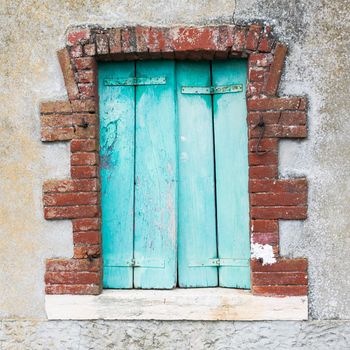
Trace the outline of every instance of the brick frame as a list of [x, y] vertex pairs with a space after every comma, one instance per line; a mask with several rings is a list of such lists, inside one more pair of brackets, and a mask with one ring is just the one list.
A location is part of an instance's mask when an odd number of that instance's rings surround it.
[[68, 32], [66, 47], [57, 52], [68, 95], [68, 101], [45, 102], [41, 104], [41, 141], [69, 141], [71, 149], [71, 179], [46, 181], [43, 186], [44, 217], [49, 220], [68, 219], [73, 222], [74, 257], [65, 259], [47, 259], [45, 281], [47, 294], [99, 294], [102, 290], [102, 258], [101, 254], [99, 161], [98, 150], [98, 122], [97, 69], [96, 60], [181, 59], [198, 60], [227, 59], [233, 57], [248, 57], [249, 71], [248, 75], [247, 96], [249, 140], [249, 187], [250, 197], [251, 243], [255, 245], [265, 245], [272, 247], [275, 259], [274, 263], [265, 265], [263, 259], [251, 259], [252, 292], [257, 295], [286, 296], [307, 295], [307, 259], [286, 259], [279, 256], [279, 219], [302, 220], [307, 218], [307, 182], [305, 178], [293, 179], [278, 179], [278, 142], [280, 138], [303, 138], [307, 136], [306, 114], [307, 102], [304, 97], [277, 97], [277, 90], [287, 50], [285, 45], [275, 40], [269, 27], [258, 24], [253, 24], [246, 26], [225, 26], [157, 28], [153, 27], [130, 27], [103, 29], [99, 28], [80, 28]]

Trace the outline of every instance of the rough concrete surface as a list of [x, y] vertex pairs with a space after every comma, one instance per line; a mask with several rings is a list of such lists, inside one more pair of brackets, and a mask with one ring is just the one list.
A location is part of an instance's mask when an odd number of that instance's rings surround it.
[[[282, 177], [307, 175], [309, 182], [309, 218], [304, 222], [282, 222], [281, 227], [281, 251], [286, 257], [308, 257], [310, 280], [310, 319], [350, 319], [350, 256], [350, 218], [349, 214], [350, 164], [349, 110], [350, 62], [349, 56], [350, 0], [160, 0], [76, 0], [72, 1], [0, 0], [0, 173], [0, 318], [44, 319], [44, 261], [47, 257], [72, 256], [71, 224], [67, 222], [47, 222], [43, 219], [41, 186], [44, 179], [69, 177], [69, 153], [67, 144], [43, 145], [39, 139], [39, 101], [65, 98], [66, 94], [55, 51], [63, 46], [66, 30], [70, 25], [91, 24], [118, 26], [125, 24], [140, 24], [161, 25], [247, 22], [257, 19], [271, 23], [280, 39], [289, 45], [289, 52], [280, 89], [280, 94], [307, 95], [309, 99], [309, 138], [304, 141], [282, 141], [280, 149], [280, 173]], [[161, 322], [71, 322], [3, 321], [0, 330], [0, 349], [82, 349], [99, 348], [96, 343], [103, 344], [100, 348], [156, 349], [169, 348], [220, 349], [253, 348], [324, 348], [349, 349], [349, 323], [336, 321], [235, 323]]]

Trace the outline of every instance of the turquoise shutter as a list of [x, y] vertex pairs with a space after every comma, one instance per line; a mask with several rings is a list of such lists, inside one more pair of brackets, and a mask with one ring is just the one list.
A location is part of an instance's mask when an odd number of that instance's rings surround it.
[[140, 261], [141, 267], [134, 267], [134, 287], [139, 288], [173, 288], [176, 284], [176, 233], [177, 229], [176, 184], [177, 171], [176, 150], [176, 124], [175, 101], [175, 61], [141, 61], [136, 63], [136, 77], [166, 77], [166, 84], [138, 86], [136, 88], [136, 126], [135, 183], [135, 232], [134, 253], [135, 261]]
[[[245, 288], [250, 287], [249, 251], [248, 161], [247, 146], [246, 103], [245, 98], [246, 60], [198, 62], [150, 61], [99, 64], [100, 126], [102, 201], [102, 224], [104, 267], [104, 286], [108, 288], [174, 288], [178, 280], [179, 287], [200, 287], [217, 286]], [[189, 87], [186, 94], [181, 89], [185, 86]]]
[[212, 111], [211, 96], [202, 94], [183, 94], [181, 90], [183, 86], [207, 86], [211, 85], [210, 74], [210, 62], [178, 62], [177, 67], [177, 93], [178, 97], [179, 139], [179, 246], [178, 254], [179, 260], [178, 268], [180, 287], [198, 287], [217, 286], [218, 282], [217, 267], [208, 266], [209, 259], [217, 256], [215, 212], [215, 190], [214, 167], [213, 134]]
[[219, 259], [233, 259], [233, 261], [227, 260], [228, 266], [219, 266], [219, 285], [225, 287], [250, 288], [250, 271], [249, 210], [248, 187], [248, 140], [246, 100], [246, 81], [247, 77], [246, 59], [224, 61], [214, 61], [212, 65], [212, 80], [214, 86], [222, 86], [230, 84], [243, 84], [243, 91], [238, 93], [215, 94], [213, 97], [215, 144], [216, 180], [217, 206], [218, 254]]
[[100, 158], [102, 222], [102, 244], [104, 265], [103, 276], [103, 285], [108, 288], [133, 288], [133, 272], [130, 263], [133, 258], [133, 232], [134, 192], [134, 145], [135, 103], [133, 86], [108, 86], [104, 84], [105, 79], [118, 78], [128, 78], [134, 76], [134, 62], [112, 63], [101, 63], [99, 65], [99, 81], [98, 85], [100, 99], [99, 103], [100, 117]]

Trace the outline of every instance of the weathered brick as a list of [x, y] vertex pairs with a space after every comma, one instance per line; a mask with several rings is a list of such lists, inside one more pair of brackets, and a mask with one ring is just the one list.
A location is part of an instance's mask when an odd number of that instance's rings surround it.
[[83, 192], [79, 193], [75, 192], [76, 193], [50, 193], [44, 194], [43, 199], [44, 205], [49, 206], [60, 206], [77, 205], [98, 204], [98, 196], [97, 192]]
[[85, 152], [89, 152], [94, 151], [97, 149], [97, 145], [96, 140], [92, 139], [75, 139], [71, 141], [71, 151], [72, 153], [84, 151]]
[[278, 174], [278, 169], [277, 165], [269, 165], [265, 166], [250, 166], [249, 169], [249, 177], [252, 179], [268, 179], [277, 178]]
[[249, 81], [254, 82], [263, 82], [265, 78], [265, 75], [267, 75], [267, 71], [263, 68], [259, 67], [255, 68], [250, 68], [249, 71]]
[[75, 45], [77, 46], [72, 46], [70, 49], [70, 56], [74, 58], [81, 57], [83, 56], [83, 49], [81, 45]]
[[273, 60], [273, 55], [270, 53], [251, 53], [249, 56], [248, 62], [249, 66], [265, 67], [269, 67], [272, 64]]
[[90, 38], [91, 34], [91, 30], [88, 28], [84, 29], [79, 29], [68, 33], [67, 42], [68, 45], [73, 46], [78, 44], [87, 42]]
[[80, 180], [49, 180], [44, 182], [43, 189], [44, 193], [50, 193], [57, 192], [61, 193], [70, 192], [93, 192], [99, 190], [99, 185], [97, 179], [82, 179]]
[[100, 274], [93, 272], [46, 272], [45, 277], [45, 282], [48, 284], [98, 284], [100, 281]]
[[247, 34], [246, 45], [246, 49], [249, 50], [254, 51], [257, 49], [259, 42], [260, 37], [262, 30], [262, 26], [257, 24], [253, 24], [251, 25], [250, 26]]
[[270, 165], [276, 165], [277, 167], [278, 161], [278, 156], [277, 152], [268, 152], [261, 154], [257, 153], [253, 152], [255, 153], [249, 153], [248, 157], [249, 165], [255, 166], [258, 165], [265, 165], [263, 166]]
[[94, 178], [98, 177], [98, 170], [97, 166], [71, 166], [71, 177], [77, 179], [81, 179]]
[[73, 284], [69, 285], [63, 284], [53, 284], [45, 286], [45, 290], [46, 294], [65, 294], [86, 295], [97, 295], [101, 293], [101, 286], [92, 284], [91, 285], [83, 284]]
[[253, 272], [306, 272], [308, 266], [307, 259], [301, 258], [297, 259], [278, 259], [276, 263], [272, 264], [262, 265], [262, 263], [254, 258], [251, 262], [251, 268]]
[[45, 114], [41, 115], [41, 126], [44, 127], [71, 127], [72, 125], [72, 115], [68, 114]]
[[[266, 125], [264, 131], [264, 136], [268, 138], [276, 137], [277, 138], [306, 138], [308, 131], [306, 125], [295, 126], [293, 125], [289, 126], [279, 125]], [[249, 128], [249, 138], [260, 138], [261, 132], [260, 128]]]
[[41, 129], [41, 140], [44, 141], [66, 141], [71, 140], [74, 136], [74, 131], [73, 127], [44, 127], [42, 128]]
[[96, 54], [96, 44], [94, 43], [90, 44], [85, 44], [83, 48], [84, 55], [87, 56], [95, 56]]
[[301, 98], [297, 97], [283, 97], [279, 98], [261, 98], [251, 99], [247, 101], [249, 111], [270, 110], [298, 110], [302, 103]]
[[278, 221], [276, 220], [252, 220], [251, 225], [251, 230], [254, 232], [278, 232]]
[[279, 286], [254, 286], [252, 287], [252, 291], [254, 295], [275, 296], [302, 296], [307, 295], [308, 290], [307, 286], [303, 285], [302, 286], [296, 285], [290, 285], [286, 286], [282, 285], [277, 285]]
[[49, 102], [42, 102], [40, 105], [40, 112], [41, 114], [52, 113], [71, 113], [72, 111], [72, 107], [70, 102], [68, 101], [51, 101]]
[[79, 232], [74, 232], [73, 235], [73, 240], [74, 244], [84, 244], [97, 245], [101, 243], [101, 235], [99, 231], [83, 231]]
[[95, 112], [97, 109], [95, 100], [91, 99], [92, 100], [80, 100], [72, 101], [72, 108], [73, 112]]
[[249, 181], [249, 189], [251, 193], [258, 192], [269, 192], [276, 193], [280, 192], [301, 193], [307, 191], [307, 182], [305, 178], [301, 178], [299, 179], [285, 179], [271, 180], [257, 179]]
[[57, 53], [62, 72], [68, 96], [69, 100], [74, 100], [79, 98], [79, 92], [75, 79], [73, 68], [71, 63], [71, 59], [68, 51], [67, 48], [66, 48], [59, 50]]
[[96, 88], [95, 84], [91, 83], [79, 83], [78, 86], [81, 98], [84, 99], [88, 99], [93, 97], [96, 96]]
[[282, 72], [284, 62], [287, 51], [287, 47], [284, 45], [280, 43], [278, 43], [275, 50], [274, 55], [274, 59], [270, 68], [269, 74], [264, 89], [265, 94], [268, 95], [276, 95], [280, 79]]
[[85, 259], [91, 257], [99, 257], [101, 254], [101, 245], [99, 244], [95, 245], [79, 245], [74, 246], [74, 258], [79, 259]]
[[94, 165], [98, 163], [98, 157], [96, 153], [94, 152], [76, 152], [71, 155], [71, 165]]
[[112, 54], [116, 54], [121, 53], [122, 49], [121, 44], [121, 30], [120, 28], [116, 28], [114, 29], [110, 29], [108, 32], [109, 43], [110, 53]]
[[49, 259], [46, 263], [46, 270], [49, 272], [64, 272], [81, 271], [100, 272], [102, 265], [100, 259], [91, 259], [93, 260], [85, 259], [87, 260], [81, 259]]
[[252, 282], [254, 286], [261, 285], [307, 285], [307, 274], [303, 272], [302, 273], [298, 272], [252, 272]]
[[253, 234], [252, 232], [251, 239], [252, 243], [263, 244], [263, 245], [266, 244], [274, 246], [279, 244], [279, 237], [278, 233], [274, 232], [254, 232]]
[[99, 217], [99, 210], [98, 206], [94, 205], [79, 205], [77, 206], [54, 207], [44, 207], [44, 217], [49, 220], [52, 219], [56, 220], [61, 219], [71, 219], [80, 218]]
[[78, 71], [77, 75], [77, 79], [79, 83], [96, 83], [96, 76], [94, 71], [90, 70], [85, 70], [83, 71]]
[[76, 68], [79, 70], [96, 69], [96, 62], [94, 58], [92, 57], [80, 57], [82, 58], [77, 58], [73, 61], [75, 61]]
[[306, 206], [307, 202], [307, 197], [306, 193], [289, 193], [283, 192], [285, 193], [255, 193], [251, 194], [250, 198], [250, 202], [252, 206], [289, 206], [302, 205]]
[[307, 207], [303, 206], [273, 206], [269, 207], [251, 207], [251, 217], [254, 219], [274, 219], [295, 220], [303, 220], [307, 218]]
[[264, 138], [259, 141], [258, 139], [252, 139], [248, 141], [248, 146], [249, 152], [265, 152], [270, 151], [277, 152], [278, 150], [278, 139], [274, 138]]
[[109, 54], [109, 47], [108, 38], [107, 34], [96, 34], [96, 46], [97, 54], [100, 55], [105, 55]]
[[90, 231], [99, 230], [100, 228], [100, 219], [98, 218], [85, 218], [81, 219], [77, 219], [72, 221], [73, 226], [73, 230], [74, 232], [85, 231]]

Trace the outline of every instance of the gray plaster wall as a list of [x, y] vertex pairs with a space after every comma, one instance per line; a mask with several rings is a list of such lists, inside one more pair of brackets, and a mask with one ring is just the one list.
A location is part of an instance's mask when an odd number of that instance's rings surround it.
[[[332, 345], [336, 349], [349, 349], [350, 289], [350, 218], [349, 214], [350, 166], [349, 110], [350, 62], [349, 56], [350, 0], [84, 0], [0, 0], [0, 245], [0, 317], [4, 320], [0, 326], [0, 349], [88, 349], [92, 348], [163, 349], [191, 348], [195, 349], [274, 348], [278, 345], [282, 348], [325, 348]], [[48, 222], [43, 219], [41, 189], [44, 179], [69, 177], [69, 145], [62, 143], [48, 145], [40, 143], [38, 101], [65, 98], [66, 94], [55, 51], [64, 46], [66, 28], [72, 25], [89, 24], [116, 26], [131, 24], [164, 25], [248, 22], [256, 19], [270, 22], [281, 40], [289, 44], [289, 52], [280, 90], [280, 94], [307, 95], [310, 101], [309, 118], [309, 138], [303, 141], [282, 141], [280, 149], [280, 177], [308, 176], [309, 182], [309, 218], [304, 222], [281, 222], [281, 252], [288, 257], [308, 257], [310, 280], [310, 319], [323, 321], [296, 322], [216, 323], [181, 322], [45, 322], [44, 301], [44, 260], [51, 257], [68, 257], [72, 255], [71, 222]]]

